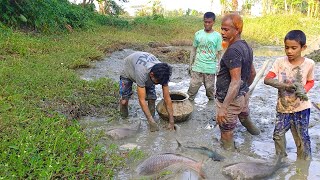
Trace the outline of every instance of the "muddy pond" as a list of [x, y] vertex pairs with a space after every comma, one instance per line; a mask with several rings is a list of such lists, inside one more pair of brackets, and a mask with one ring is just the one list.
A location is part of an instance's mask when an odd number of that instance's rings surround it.
[[[136, 93], [133, 94], [132, 98], [129, 102], [129, 119], [119, 119], [119, 121], [108, 122], [108, 117], [85, 117], [80, 120], [81, 125], [90, 133], [97, 133], [114, 127], [135, 126], [141, 121], [141, 128], [139, 132], [132, 137], [122, 140], [112, 141], [120, 146], [131, 143], [136, 145], [145, 152], [146, 158], [152, 155], [167, 152], [179, 153], [192, 158], [198, 161], [204, 161], [203, 166], [207, 179], [228, 179], [221, 172], [223, 166], [238, 162], [247, 162], [255, 160], [272, 160], [275, 156], [275, 151], [272, 136], [274, 127], [276, 99], [277, 93], [276, 89], [263, 84], [263, 80], [260, 80], [252, 94], [250, 101], [251, 116], [253, 121], [257, 123], [261, 130], [261, 134], [257, 136], [253, 136], [248, 133], [243, 126], [239, 123], [235, 131], [236, 152], [227, 152], [222, 149], [218, 140], [220, 132], [218, 127], [214, 128], [206, 128], [208, 124], [215, 124], [212, 120], [215, 114], [215, 107], [214, 102], [208, 101], [203, 85], [200, 89], [194, 102], [194, 110], [188, 121], [179, 123], [180, 130], [176, 132], [170, 132], [165, 129], [167, 122], [161, 120], [157, 114], [156, 119], [160, 125], [160, 131], [156, 132], [150, 133], [148, 129], [146, 119], [138, 103]], [[310, 163], [300, 162], [296, 161], [296, 149], [294, 141], [290, 131], [286, 135], [288, 156], [286, 160], [289, 166], [278, 170], [270, 179], [320, 179], [320, 111], [312, 106], [309, 130], [309, 134], [311, 139], [312, 153], [313, 158]], [[101, 61], [95, 62], [94, 68], [79, 70], [80, 78], [90, 81], [103, 77], [111, 78], [118, 83], [119, 75], [122, 66], [122, 59], [135, 51], [130, 49], [123, 49], [125, 50], [115, 52]], [[190, 78], [187, 73], [187, 64], [172, 64], [173, 72], [169, 86], [170, 90], [174, 90], [187, 92]], [[183, 145], [194, 146], [204, 146], [214, 150], [227, 158], [224, 161], [220, 162], [209, 160], [201, 154], [190, 151], [178, 151], [176, 139]], [[255, 53], [254, 61], [257, 72], [264, 62], [269, 59], [274, 59], [283, 54], [283, 49], [276, 47], [266, 47], [253, 50]], [[115, 179], [144, 179], [142, 177], [137, 176], [135, 170], [139, 162], [128, 162], [128, 168], [119, 170], [116, 175]], [[315, 85], [311, 90], [308, 95], [312, 102], [320, 102], [320, 86], [319, 82], [320, 76], [320, 64], [317, 62], [315, 74]], [[171, 174], [163, 175], [160, 179], [198, 179], [198, 175], [191, 170], [185, 169]], [[158, 84], [157, 89], [158, 103], [162, 98], [162, 93], [161, 86]], [[106, 140], [101, 140], [102, 143], [110, 143], [106, 136]]]

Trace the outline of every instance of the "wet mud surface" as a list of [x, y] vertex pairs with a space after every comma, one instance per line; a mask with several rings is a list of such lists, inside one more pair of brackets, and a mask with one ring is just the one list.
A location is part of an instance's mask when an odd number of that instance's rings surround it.
[[[137, 134], [130, 138], [116, 141], [112, 141], [120, 146], [130, 143], [138, 145], [146, 154], [146, 158], [152, 155], [167, 152], [179, 153], [192, 158], [198, 161], [204, 161], [203, 169], [208, 179], [228, 179], [221, 173], [223, 166], [233, 163], [260, 160], [271, 160], [275, 158], [275, 151], [272, 137], [274, 126], [277, 91], [276, 89], [263, 84], [263, 80], [260, 80], [252, 94], [250, 101], [251, 116], [253, 120], [261, 130], [261, 134], [257, 136], [251, 136], [239, 122], [235, 130], [236, 152], [229, 152], [222, 149], [219, 142], [220, 132], [219, 128], [207, 129], [208, 123], [215, 124], [212, 120], [215, 115], [215, 106], [213, 101], [209, 101], [205, 95], [205, 91], [203, 85], [200, 89], [194, 102], [194, 111], [188, 121], [179, 123], [180, 130], [176, 132], [172, 132], [165, 129], [167, 122], [162, 120], [156, 115], [157, 122], [160, 124], [160, 131], [151, 133], [149, 132], [146, 120], [137, 100], [137, 93], [133, 94], [132, 98], [129, 102], [129, 118], [111, 122], [108, 121], [108, 117], [85, 117], [79, 121], [87, 131], [91, 133], [95, 133], [116, 127], [122, 127], [135, 126], [141, 121], [141, 129]], [[290, 131], [286, 132], [288, 158], [287, 156], [286, 160], [290, 166], [280, 169], [269, 179], [320, 179], [320, 111], [312, 106], [309, 130], [311, 141], [313, 159], [308, 163], [296, 161], [296, 149], [294, 141]], [[123, 50], [113, 53], [101, 61], [96, 61], [93, 69], [85, 69], [78, 71], [82, 79], [89, 80], [94, 80], [99, 78], [106, 77], [118, 81], [122, 65], [123, 58], [135, 51], [127, 48]], [[190, 78], [187, 73], [187, 64], [172, 64], [173, 72], [169, 86], [170, 90], [187, 92]], [[195, 146], [204, 146], [214, 150], [227, 158], [221, 162], [213, 161], [202, 155], [193, 151], [178, 151], [177, 138], [182, 145]], [[119, 170], [116, 179], [140, 179], [136, 174], [135, 169], [140, 162], [128, 162], [129, 168]], [[267, 56], [263, 56], [265, 50], [260, 49], [259, 54], [255, 55], [254, 61], [257, 71], [267, 59], [274, 59], [283, 54], [282, 49], [276, 50]], [[192, 171], [185, 169], [181, 169], [172, 174], [164, 175], [161, 179], [198, 179], [197, 174]], [[315, 85], [311, 90], [308, 95], [312, 102], [320, 102], [319, 91], [320, 93], [320, 72], [318, 71], [320, 64], [317, 62], [315, 74]], [[157, 85], [157, 103], [162, 99], [162, 93], [161, 86]], [[101, 139], [101, 143], [109, 144], [110, 140], [106, 136], [106, 140]]]

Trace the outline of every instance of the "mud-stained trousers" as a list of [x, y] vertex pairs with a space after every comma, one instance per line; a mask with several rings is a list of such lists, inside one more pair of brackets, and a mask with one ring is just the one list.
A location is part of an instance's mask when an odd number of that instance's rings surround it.
[[188, 91], [189, 99], [193, 101], [198, 91], [202, 84], [203, 83], [205, 87], [206, 91], [206, 96], [207, 96], [209, 100], [214, 100], [215, 88], [215, 74], [209, 74], [192, 71], [191, 74], [191, 78], [189, 87]]
[[297, 158], [299, 159], [303, 159], [307, 160], [311, 159], [311, 146], [310, 138], [308, 132], [309, 121], [310, 113], [310, 108], [299, 112], [291, 113], [277, 113], [274, 132], [273, 137], [273, 139], [275, 143], [276, 154], [278, 155], [287, 156], [286, 149], [286, 140], [285, 133], [290, 129], [292, 133], [297, 149]]

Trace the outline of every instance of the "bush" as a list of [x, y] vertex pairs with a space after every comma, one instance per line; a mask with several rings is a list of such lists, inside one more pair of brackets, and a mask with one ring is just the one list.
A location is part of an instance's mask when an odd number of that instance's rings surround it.
[[77, 29], [79, 28], [84, 29], [92, 27], [95, 23], [103, 25], [109, 25], [123, 27], [127, 27], [129, 22], [119, 19], [111, 18], [107, 16], [100, 15], [94, 11], [92, 5], [89, 5], [83, 8], [82, 6], [78, 5], [72, 4], [67, 0], [29, 0], [13, 1], [5, 0], [0, 2], [1, 7], [0, 12], [1, 16], [0, 21], [6, 25], [13, 27], [24, 28], [49, 33], [63, 31], [70, 31], [73, 29]]

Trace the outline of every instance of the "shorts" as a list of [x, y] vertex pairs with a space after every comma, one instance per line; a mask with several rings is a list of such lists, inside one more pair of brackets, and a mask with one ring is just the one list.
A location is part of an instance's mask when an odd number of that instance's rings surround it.
[[[119, 83], [120, 89], [119, 94], [120, 92], [121, 99], [126, 99], [126, 100], [130, 99], [131, 95], [133, 94], [132, 89], [133, 81], [127, 78], [120, 76], [120, 80]], [[146, 100], [156, 100], [157, 98], [156, 94], [155, 85], [151, 85], [153, 86], [145, 87], [146, 91]]]
[[[230, 104], [227, 108], [227, 118], [226, 123], [221, 124], [223, 125], [218, 125], [220, 126], [220, 130], [224, 132], [231, 131], [233, 131], [235, 128], [238, 120], [238, 116], [249, 116], [248, 99], [243, 95], [236, 97]], [[216, 113], [219, 110], [223, 103], [222, 103], [217, 99], [215, 100], [216, 104]]]

